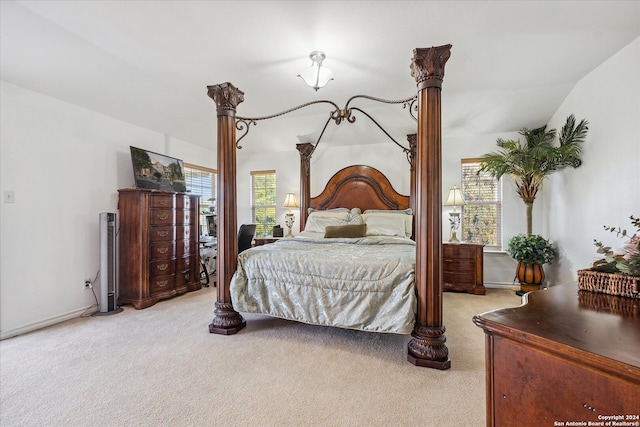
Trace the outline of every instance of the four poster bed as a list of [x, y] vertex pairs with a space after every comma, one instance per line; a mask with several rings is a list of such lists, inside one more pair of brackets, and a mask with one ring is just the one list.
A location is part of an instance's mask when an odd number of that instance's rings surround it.
[[235, 309], [242, 312], [259, 313], [316, 325], [331, 326], [377, 332], [410, 333], [414, 330], [417, 301], [414, 283], [415, 271], [415, 242], [411, 240], [413, 217], [409, 208], [409, 197], [396, 193], [385, 176], [374, 168], [359, 165], [345, 168], [333, 176], [322, 194], [309, 200], [313, 211], [305, 220], [306, 226], [297, 238], [286, 238], [275, 243], [256, 247], [242, 252], [238, 258], [238, 266], [230, 284], [231, 296]]
[[[236, 309], [259, 312], [311, 323], [384, 332], [411, 333], [407, 358], [414, 365], [448, 370], [450, 363], [442, 319], [441, 214], [441, 105], [440, 96], [445, 64], [449, 57], [451, 45], [414, 50], [410, 73], [416, 78], [418, 93], [412, 98], [417, 104], [417, 134], [410, 140], [411, 148], [406, 151], [411, 167], [411, 193], [409, 197], [397, 194], [380, 171], [363, 166], [348, 167], [335, 174], [319, 197], [310, 198], [310, 160], [315, 148], [314, 144], [297, 144], [301, 162], [301, 229], [323, 235], [295, 238], [243, 252], [239, 258], [237, 244], [236, 180], [236, 130], [262, 119], [275, 117], [311, 104], [307, 104], [277, 115], [256, 119], [235, 118], [236, 107], [244, 100], [244, 94], [230, 83], [209, 86], [208, 95], [216, 102], [218, 123], [218, 285], [214, 316], [209, 328], [210, 333], [233, 335], [247, 324]], [[338, 124], [344, 120], [352, 123], [351, 110], [366, 112], [348, 105], [342, 110], [330, 101], [314, 101], [330, 103], [336, 108], [329, 117]], [[400, 216], [405, 234], [398, 231], [398, 221], [376, 219], [375, 213]], [[355, 271], [345, 269], [359, 257], [368, 265]], [[393, 255], [380, 264], [374, 264], [382, 252]], [[325, 259], [329, 264], [308, 263], [310, 258]], [[294, 261], [289, 255], [283, 262], [281, 255], [303, 254]], [[264, 271], [275, 269], [279, 275], [269, 276]], [[328, 278], [327, 270], [337, 273]], [[359, 222], [367, 224], [363, 232]], [[267, 282], [272, 290], [264, 291]], [[397, 102], [368, 98], [389, 103]], [[308, 214], [309, 207], [317, 211]], [[409, 208], [415, 215], [406, 214]]]

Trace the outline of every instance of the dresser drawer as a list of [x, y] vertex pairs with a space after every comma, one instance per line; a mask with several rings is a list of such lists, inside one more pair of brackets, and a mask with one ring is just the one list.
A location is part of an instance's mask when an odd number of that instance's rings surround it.
[[185, 271], [194, 268], [196, 262], [194, 256], [187, 256], [185, 257], [177, 258], [176, 261], [176, 271], [179, 272]]
[[171, 226], [165, 227], [151, 227], [149, 231], [149, 241], [151, 242], [170, 241], [174, 241], [176, 238], [176, 231], [175, 227]]
[[175, 244], [172, 240], [168, 242], [158, 242], [150, 244], [150, 251], [149, 255], [151, 260], [157, 260], [170, 259], [175, 257]]
[[187, 210], [191, 208], [191, 200], [189, 196], [176, 196], [176, 208], [179, 209], [187, 209]]
[[149, 203], [151, 208], [164, 208], [173, 209], [175, 206], [174, 200], [174, 195], [160, 194], [152, 194], [149, 199]]
[[184, 226], [177, 226], [176, 229], [176, 239], [179, 240], [184, 239], [188, 240], [191, 239], [192, 233], [192, 227], [188, 225], [186, 226], [182, 225]]
[[195, 244], [193, 240], [176, 240], [176, 256], [181, 257], [187, 255], [191, 255], [195, 254], [196, 249]]
[[151, 278], [149, 282], [149, 293], [152, 294], [162, 292], [170, 291], [174, 289], [175, 285], [175, 281], [176, 279], [174, 275], [169, 275], [167, 276], [160, 276]]
[[149, 268], [151, 278], [163, 275], [173, 275], [175, 272], [175, 262], [176, 261], [173, 259], [168, 260], [151, 261]]
[[196, 219], [196, 215], [193, 211], [189, 210], [176, 210], [176, 224], [181, 224], [188, 225], [195, 224]]
[[175, 223], [175, 211], [171, 209], [151, 209], [150, 220], [150, 225], [171, 225]]
[[176, 288], [179, 288], [184, 286], [185, 285], [195, 281], [195, 270], [194, 268], [181, 272], [176, 273], [175, 280], [176, 284]]

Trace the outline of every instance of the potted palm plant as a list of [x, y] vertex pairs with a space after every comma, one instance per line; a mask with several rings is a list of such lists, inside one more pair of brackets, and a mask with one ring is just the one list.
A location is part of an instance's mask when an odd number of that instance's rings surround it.
[[[581, 157], [582, 146], [588, 131], [588, 121], [582, 119], [577, 125], [574, 115], [569, 115], [558, 137], [559, 145], [555, 145], [556, 129], [546, 130], [546, 126], [531, 130], [524, 128], [518, 132], [525, 138], [524, 144], [519, 140], [510, 140], [498, 139], [496, 143], [500, 150], [482, 156], [480, 170], [487, 172], [498, 179], [507, 174], [514, 180], [517, 193], [526, 205], [526, 234], [524, 238], [532, 238], [532, 217], [533, 203], [546, 178], [554, 172], [567, 168], [577, 168], [582, 164]], [[530, 243], [534, 244], [529, 251], [535, 253], [542, 237], [538, 236], [531, 241], [515, 236], [514, 246], [523, 249]], [[537, 264], [542, 272], [543, 263]]]

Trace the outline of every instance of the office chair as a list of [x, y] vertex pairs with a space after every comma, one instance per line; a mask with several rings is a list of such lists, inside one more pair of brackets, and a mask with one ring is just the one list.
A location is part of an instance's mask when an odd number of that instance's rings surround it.
[[250, 248], [252, 244], [252, 240], [253, 240], [256, 228], [256, 224], [241, 224], [238, 235], [238, 254]]
[[[238, 234], [238, 254], [250, 248], [253, 240], [256, 228], [256, 224], [241, 224]], [[204, 273], [204, 279], [207, 281], [202, 285], [209, 288], [209, 275], [205, 265], [203, 265]], [[214, 257], [214, 259], [217, 259], [217, 253]], [[214, 286], [216, 286], [216, 282], [214, 282]]]

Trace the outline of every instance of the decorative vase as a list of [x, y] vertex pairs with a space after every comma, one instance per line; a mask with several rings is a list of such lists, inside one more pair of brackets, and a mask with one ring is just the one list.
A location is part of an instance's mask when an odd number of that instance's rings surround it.
[[534, 264], [527, 264], [521, 261], [519, 261], [517, 268], [516, 276], [520, 284], [521, 292], [527, 292], [540, 289], [540, 287], [544, 280], [545, 276], [542, 265]]

